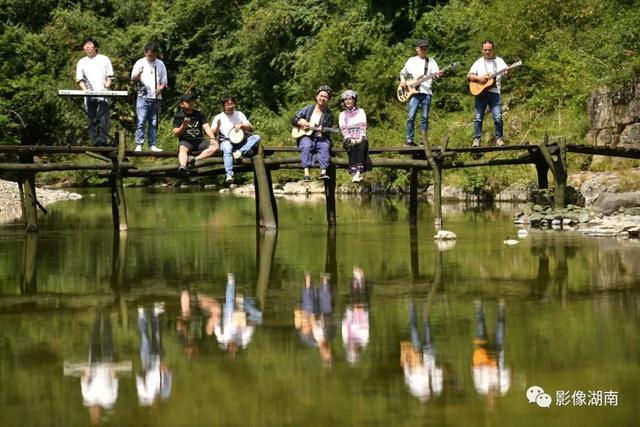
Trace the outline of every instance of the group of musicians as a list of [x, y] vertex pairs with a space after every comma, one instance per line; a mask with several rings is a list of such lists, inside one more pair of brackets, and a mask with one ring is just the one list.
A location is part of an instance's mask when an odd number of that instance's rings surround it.
[[[187, 93], [179, 97], [179, 110], [174, 119], [173, 132], [179, 141], [179, 172], [184, 175], [200, 160], [215, 155], [220, 149], [223, 153], [227, 183], [233, 182], [233, 160], [252, 155], [260, 139], [243, 113], [235, 109], [237, 101], [229, 95], [221, 100], [222, 111], [209, 124], [204, 114], [195, 108], [195, 96]], [[345, 141], [344, 145], [349, 153], [350, 169], [354, 182], [359, 182], [369, 160], [365, 153], [368, 149], [365, 112], [356, 106], [357, 96], [354, 90], [345, 91], [340, 101], [345, 110], [341, 113], [340, 128], [333, 129], [334, 117], [328, 106], [333, 91], [327, 85], [317, 88], [315, 102], [298, 111], [291, 122], [300, 133], [293, 132], [300, 152], [305, 181], [310, 181], [309, 168], [313, 162], [313, 155], [317, 153], [320, 166], [320, 179], [329, 179], [326, 172], [330, 162], [331, 132], [341, 132]], [[163, 151], [157, 145], [158, 118], [163, 91], [168, 83], [166, 66], [158, 56], [158, 46], [152, 42], [144, 46], [144, 56], [135, 63], [131, 72], [131, 80], [137, 84], [135, 151], [142, 151], [146, 126], [149, 150], [156, 152]], [[415, 146], [414, 122], [420, 109], [422, 140], [426, 142], [432, 96], [432, 81], [445, 75], [433, 58], [428, 57], [428, 41], [420, 38], [415, 45], [416, 55], [408, 59], [401, 71], [397, 98], [407, 102], [406, 146]], [[473, 147], [480, 147], [483, 119], [488, 106], [493, 116], [496, 146], [503, 146], [504, 142], [500, 93], [502, 76], [507, 77], [511, 69], [502, 58], [496, 56], [493, 42], [487, 39], [482, 42], [482, 55], [472, 66], [467, 76], [468, 81], [482, 89], [474, 98], [474, 114]], [[83, 91], [108, 91], [114, 79], [113, 67], [108, 57], [98, 53], [99, 45], [94, 38], [86, 38], [83, 43], [84, 57], [77, 62], [76, 81]], [[107, 98], [98, 96], [85, 96], [85, 111], [94, 145], [108, 145], [109, 105]], [[358, 123], [347, 123], [349, 117], [357, 117]], [[208, 141], [203, 138], [206, 133]]]

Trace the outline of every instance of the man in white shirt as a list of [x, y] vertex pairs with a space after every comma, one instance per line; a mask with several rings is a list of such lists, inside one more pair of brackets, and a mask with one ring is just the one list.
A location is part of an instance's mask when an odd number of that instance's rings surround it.
[[468, 74], [468, 81], [484, 84], [488, 81], [487, 77], [492, 75], [499, 71], [506, 69], [502, 74], [498, 75], [495, 79], [495, 86], [490, 89], [486, 92], [475, 97], [474, 102], [474, 130], [472, 147], [479, 147], [481, 141], [483, 121], [487, 106], [489, 107], [494, 120], [495, 138], [497, 146], [504, 146], [503, 133], [503, 127], [501, 103], [500, 91], [501, 85], [501, 80], [503, 76], [508, 76], [509, 72], [507, 65], [503, 59], [495, 55], [494, 44], [491, 40], [487, 39], [482, 42], [482, 57], [477, 60], [472, 66]]
[[[425, 133], [425, 138], [428, 128], [429, 114], [432, 95], [431, 85], [433, 79], [427, 79], [418, 86], [418, 93], [414, 94], [409, 100], [407, 106], [408, 112], [406, 130], [406, 146], [415, 146], [414, 139], [414, 120], [419, 107], [421, 107], [421, 131]], [[436, 61], [427, 56], [428, 50], [428, 44], [427, 40], [421, 39], [417, 41], [415, 50], [417, 55], [408, 59], [405, 64], [400, 73], [400, 80], [401, 84], [405, 89], [407, 86], [407, 80], [414, 79], [429, 74], [439, 77], [443, 74], [439, 69]]]
[[162, 60], [158, 59], [158, 48], [155, 42], [150, 42], [144, 47], [145, 56], [137, 61], [132, 68], [131, 76], [131, 80], [137, 83], [136, 115], [137, 119], [136, 123], [135, 140], [136, 146], [135, 151], [142, 151], [142, 147], [144, 143], [145, 124], [148, 124], [148, 143], [150, 151], [159, 152], [163, 150], [156, 146], [157, 138], [158, 117], [162, 98], [162, 91], [166, 88], [168, 83], [166, 68]]
[[[220, 100], [224, 110], [211, 120], [212, 132], [219, 133], [220, 147], [223, 153], [223, 160], [226, 173], [226, 182], [229, 183], [233, 182], [233, 158], [238, 159], [244, 156], [255, 154], [252, 150], [260, 142], [260, 136], [256, 134], [246, 135], [253, 130], [251, 124], [243, 113], [235, 110], [235, 99], [231, 96], [225, 96]], [[245, 135], [244, 139], [237, 143], [231, 142], [230, 135], [231, 131], [235, 132], [242, 131]]]
[[[98, 53], [99, 45], [97, 41], [90, 37], [83, 40], [83, 49], [86, 54], [86, 56], [78, 61], [76, 68], [76, 82], [82, 90], [89, 91], [100, 91], [109, 89], [114, 79], [114, 74], [112, 65], [110, 59], [106, 56]], [[94, 145], [99, 146], [104, 146], [108, 145], [109, 120], [109, 104], [107, 99], [103, 97], [85, 97], [85, 110], [87, 114], [87, 120]]]

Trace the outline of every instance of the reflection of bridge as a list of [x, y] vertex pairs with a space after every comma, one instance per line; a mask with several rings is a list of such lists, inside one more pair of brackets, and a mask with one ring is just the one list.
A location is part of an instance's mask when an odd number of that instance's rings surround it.
[[[532, 164], [536, 168], [539, 188], [548, 188], [548, 171], [552, 172], [554, 183], [554, 203], [556, 207], [564, 207], [567, 176], [566, 153], [575, 153], [632, 158], [640, 159], [640, 150], [634, 149], [585, 146], [560, 142], [551, 145], [547, 138], [540, 144], [515, 145], [502, 147], [448, 148], [446, 139], [441, 147], [432, 147], [428, 144], [423, 147], [383, 148], [374, 148], [370, 150], [374, 167], [410, 170], [409, 222], [415, 225], [417, 217], [418, 172], [422, 170], [431, 170], [434, 178], [434, 219], [436, 228], [442, 227], [442, 208], [441, 199], [443, 171], [447, 169]], [[126, 151], [124, 135], [120, 134], [118, 147], [44, 146], [0, 146], [0, 153], [18, 156], [18, 163], [0, 163], [0, 172], [9, 172], [20, 185], [24, 219], [28, 231], [37, 231], [37, 208], [42, 206], [37, 201], [35, 190], [35, 177], [38, 172], [92, 170], [108, 178], [112, 197], [113, 226], [120, 231], [128, 230], [128, 221], [123, 180], [128, 177], [151, 177], [162, 178], [179, 176], [175, 164], [145, 167], [134, 164], [133, 159], [138, 157], [159, 158], [177, 158], [176, 152], [138, 152]], [[271, 171], [281, 169], [300, 168], [298, 156], [282, 157], [298, 151], [292, 147], [261, 147], [258, 154], [250, 159], [241, 159], [234, 169], [239, 172], [253, 171], [255, 192], [257, 226], [268, 229], [277, 228], [278, 221], [277, 205], [272, 186]], [[326, 212], [328, 226], [336, 226], [336, 206], [335, 202], [336, 168], [345, 168], [349, 165], [345, 159], [337, 156], [328, 170], [329, 180], [325, 181]], [[192, 170], [191, 177], [223, 175], [222, 158], [210, 158], [202, 161]], [[63, 161], [44, 163], [34, 163], [34, 155], [64, 155], [68, 157], [86, 155], [98, 161], [93, 163], [73, 161]], [[497, 152], [502, 157], [482, 160], [478, 158], [488, 152]], [[459, 156], [466, 153], [472, 155], [475, 160], [458, 160]], [[378, 154], [395, 154], [403, 157], [379, 157]], [[335, 155], [343, 153], [342, 149], [334, 148]]]
[[[119, 308], [122, 321], [127, 324], [128, 305], [145, 300], [179, 301], [180, 290], [161, 277], [151, 277], [153, 285], [143, 284], [126, 267], [126, 260], [131, 257], [131, 244], [126, 233], [113, 232], [110, 285], [111, 292], [89, 292], [85, 293], [45, 292], [38, 288], [38, 233], [26, 233], [24, 238], [19, 289], [17, 293], [0, 296], [0, 313], [12, 311], [68, 308], [77, 309], [113, 306]], [[629, 269], [628, 260], [637, 256], [637, 249], [628, 253], [626, 258], [610, 257], [609, 262], [592, 273], [593, 282], [569, 286], [571, 271], [569, 264], [577, 255], [581, 247], [559, 235], [542, 233], [528, 238], [531, 258], [537, 261], [529, 275], [518, 275], [516, 271], [507, 274], [483, 275], [481, 280], [503, 290], [508, 289], [524, 297], [546, 300], [557, 299], [564, 303], [570, 295], [580, 295], [587, 291], [591, 293], [607, 293], [618, 290], [627, 290], [634, 282], [632, 273], [627, 280], [622, 280], [620, 273]], [[447, 259], [447, 247], [427, 247], [427, 254], [432, 253], [433, 257], [428, 262], [420, 253], [418, 231], [416, 225], [409, 225], [407, 252], [403, 257], [409, 261], [411, 283], [409, 291], [414, 297], [425, 297], [428, 304], [439, 294], [470, 291], [460, 289], [455, 257]], [[255, 281], [246, 291], [256, 298], [259, 309], [264, 312], [268, 305], [269, 293], [280, 280], [279, 274], [280, 268], [274, 264], [277, 247], [277, 230], [256, 230]], [[331, 274], [332, 283], [340, 283], [338, 259], [344, 259], [344, 254], [338, 254], [336, 229], [330, 226], [326, 231], [326, 238], [324, 271]], [[407, 290], [394, 285], [399, 282], [405, 285], [405, 281], [392, 277], [391, 286], [383, 286], [379, 290], [395, 296]], [[606, 242], [600, 241], [603, 248], [595, 256], [608, 256]], [[611, 282], [603, 283], [598, 276], [599, 272], [611, 278]], [[455, 283], [457, 287], [447, 289], [447, 285]], [[471, 289], [478, 291], [475, 281]], [[473, 275], [469, 279], [478, 280], [478, 276]], [[384, 277], [373, 279], [381, 283]]]

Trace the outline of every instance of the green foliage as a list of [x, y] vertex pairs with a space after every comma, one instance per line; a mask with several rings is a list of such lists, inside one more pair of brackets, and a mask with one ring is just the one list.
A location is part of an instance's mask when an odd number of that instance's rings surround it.
[[[403, 141], [406, 110], [394, 97], [400, 67], [412, 55], [416, 38], [430, 39], [430, 55], [443, 67], [456, 60], [463, 65], [435, 84], [430, 134], [435, 145], [448, 136], [451, 146], [468, 145], [471, 131], [472, 99], [467, 93], [466, 71], [479, 54], [480, 41], [488, 37], [495, 41], [498, 54], [508, 62], [523, 59], [524, 65], [503, 86], [504, 99], [509, 108], [505, 116], [508, 140], [538, 140], [545, 131], [581, 142], [587, 132], [585, 101], [591, 89], [602, 84], [620, 86], [637, 78], [640, 68], [639, 8], [637, 0], [584, 0], [554, 1], [502, 0], [402, 1], [391, 3], [379, 1], [265, 0], [102, 0], [94, 3], [84, 0], [34, 1], [0, 0], [0, 144], [32, 143], [75, 144], [84, 133], [85, 117], [66, 100], [56, 97], [57, 88], [74, 88], [75, 62], [83, 56], [80, 44], [85, 36], [98, 38], [102, 52], [113, 60], [118, 89], [134, 89], [129, 80], [132, 64], [140, 57], [145, 42], [157, 40], [171, 80], [162, 109], [160, 146], [174, 147], [171, 125], [178, 95], [189, 90], [200, 94], [199, 108], [209, 116], [221, 110], [218, 101], [223, 94], [234, 94], [268, 145], [288, 145], [289, 118], [301, 106], [312, 101], [315, 87], [328, 83], [337, 94], [348, 87], [358, 91], [360, 105], [368, 112], [371, 146], [394, 146]], [[133, 95], [128, 102], [113, 103], [112, 120], [131, 132], [135, 118]], [[481, 187], [487, 179], [469, 175], [469, 188]], [[395, 172], [380, 176], [387, 183], [402, 184]], [[336, 96], [331, 107], [339, 110]]]

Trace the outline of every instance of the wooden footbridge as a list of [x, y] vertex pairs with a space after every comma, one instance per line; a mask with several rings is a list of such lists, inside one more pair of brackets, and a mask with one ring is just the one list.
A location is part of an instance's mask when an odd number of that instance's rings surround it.
[[[560, 142], [550, 143], [546, 136], [543, 141], [536, 144], [483, 147], [449, 148], [447, 139], [439, 146], [369, 148], [374, 168], [391, 168], [408, 170], [410, 174], [409, 209], [409, 222], [414, 225], [417, 221], [418, 177], [419, 171], [432, 171], [434, 184], [434, 220], [436, 229], [442, 228], [442, 179], [444, 170], [460, 168], [531, 164], [535, 166], [539, 188], [549, 188], [548, 172], [552, 173], [554, 185], [554, 204], [557, 208], [565, 206], [565, 195], [567, 176], [566, 153], [575, 153], [639, 159], [640, 149], [599, 147]], [[129, 228], [123, 180], [130, 177], [179, 177], [176, 164], [157, 166], [143, 166], [135, 164], [138, 158], [177, 158], [177, 152], [136, 152], [126, 150], [124, 134], [120, 132], [117, 147], [56, 146], [34, 145], [0, 145], [0, 153], [6, 158], [14, 157], [15, 161], [11, 163], [0, 163], [0, 173], [19, 183], [24, 221], [28, 232], [38, 231], [37, 210], [44, 209], [37, 200], [35, 189], [37, 172], [91, 170], [108, 177], [111, 196], [114, 228], [123, 232]], [[280, 169], [301, 168], [296, 147], [260, 147], [256, 156], [235, 161], [234, 173], [253, 172], [255, 192], [257, 226], [267, 229], [276, 229], [278, 225], [278, 212], [272, 184], [272, 171]], [[336, 206], [335, 202], [336, 168], [348, 168], [348, 163], [343, 148], [333, 148], [334, 155], [328, 173], [330, 179], [325, 181], [326, 211], [327, 224], [331, 227], [336, 225]], [[203, 160], [190, 172], [193, 177], [225, 174], [221, 156]], [[47, 163], [34, 162], [34, 156], [47, 155]], [[501, 155], [490, 159], [482, 159], [482, 154], [496, 152]], [[472, 153], [473, 160], [458, 160], [462, 153]], [[82, 156], [89, 156], [93, 161], [88, 163]], [[56, 156], [64, 156], [63, 160], [55, 161]], [[391, 158], [387, 155], [392, 154], [400, 155]]]

